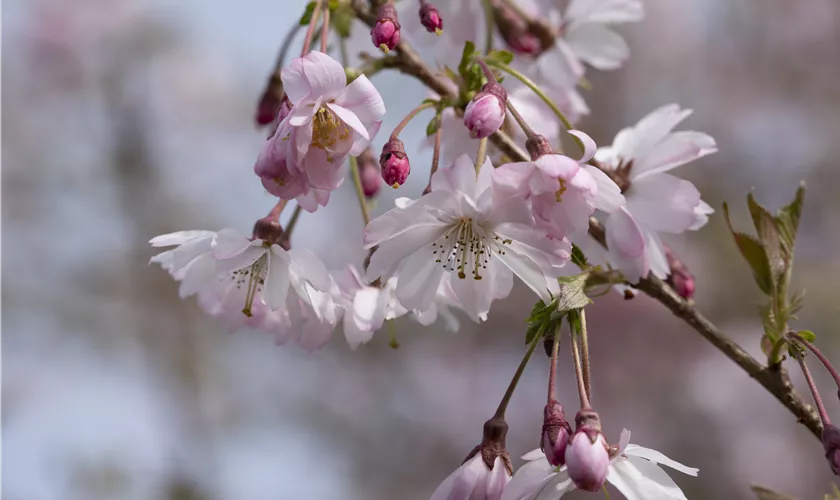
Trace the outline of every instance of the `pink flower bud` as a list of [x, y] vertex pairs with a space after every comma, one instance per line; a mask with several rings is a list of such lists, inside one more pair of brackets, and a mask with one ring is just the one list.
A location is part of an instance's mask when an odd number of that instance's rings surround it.
[[438, 9], [432, 4], [422, 1], [419, 12], [421, 23], [426, 29], [428, 32], [440, 35], [443, 29], [443, 20]]
[[504, 122], [505, 117], [506, 93], [503, 87], [496, 83], [486, 83], [465, 108], [464, 123], [473, 138], [484, 138], [488, 137], [500, 129]]
[[543, 49], [540, 38], [528, 30], [528, 21], [522, 18], [508, 6], [503, 2], [494, 2], [493, 10], [494, 20], [503, 39], [510, 49], [517, 54], [524, 55], [535, 56], [541, 53]]
[[824, 426], [821, 438], [826, 453], [826, 457], [832, 470], [835, 475], [840, 475], [840, 429], [830, 424]]
[[571, 428], [565, 418], [562, 406], [558, 401], [552, 401], [544, 407], [544, 419], [541, 444], [541, 447], [546, 456], [547, 460], [554, 466], [561, 466], [565, 464], [565, 454], [571, 432]]
[[596, 492], [600, 490], [605, 482], [610, 461], [607, 443], [601, 432], [600, 420], [596, 412], [589, 409], [585, 409], [578, 412], [576, 416], [576, 430], [566, 447], [565, 458], [570, 478], [577, 487], [587, 491]]
[[695, 290], [695, 279], [692, 273], [688, 270], [687, 266], [674, 255], [670, 248], [666, 247], [665, 252], [670, 269], [670, 274], [667, 281], [678, 295], [684, 299], [689, 300], [693, 297]]
[[396, 10], [393, 5], [389, 3], [385, 3], [379, 8], [376, 23], [371, 31], [371, 38], [374, 45], [386, 53], [395, 48], [400, 40], [400, 27]]
[[271, 88], [266, 88], [259, 100], [255, 120], [258, 126], [262, 126], [270, 124], [275, 118], [280, 108], [281, 102], [277, 95], [273, 92]]
[[396, 138], [391, 138], [383, 147], [380, 159], [381, 174], [384, 181], [395, 189], [404, 184], [410, 172], [410, 165], [409, 160], [404, 150], [403, 142]]
[[359, 170], [360, 178], [364, 194], [368, 198], [374, 197], [379, 191], [383, 180], [378, 166], [371, 150], [368, 147], [358, 158]]

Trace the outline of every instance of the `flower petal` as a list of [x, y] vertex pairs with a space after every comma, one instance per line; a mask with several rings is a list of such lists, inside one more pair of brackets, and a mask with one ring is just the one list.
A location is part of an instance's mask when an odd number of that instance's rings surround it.
[[328, 270], [322, 261], [310, 250], [306, 248], [298, 247], [292, 248], [287, 252], [277, 245], [272, 245], [272, 253], [281, 253], [285, 252], [288, 256], [290, 272], [295, 275], [304, 279], [320, 292], [329, 292], [332, 282]]
[[674, 233], [681, 233], [687, 230], [695, 224], [697, 217], [694, 209], [701, 203], [700, 194], [696, 187], [689, 181], [678, 178], [669, 174], [658, 174], [634, 183], [629, 190], [626, 198], [627, 208], [639, 223], [653, 230]]
[[593, 179], [597, 187], [597, 193], [592, 200], [594, 208], [607, 213], [611, 213], [619, 209], [625, 202], [625, 197], [623, 196], [619, 187], [608, 175], [596, 167], [588, 164], [583, 166]]
[[367, 140], [371, 140], [366, 127], [360, 120], [358, 116], [351, 111], [334, 103], [328, 103], [327, 107], [337, 115], [339, 119], [352, 129], [364, 139]]
[[215, 240], [212, 243], [212, 253], [215, 258], [220, 259], [227, 259], [238, 255], [247, 249], [253, 242], [234, 229], [223, 229], [217, 233]]
[[701, 132], [687, 131], [682, 131], [670, 134], [636, 162], [631, 170], [631, 181], [637, 181], [654, 174], [665, 172], [715, 152], [717, 148], [714, 139], [710, 136]]
[[175, 249], [173, 253], [173, 271], [177, 271], [185, 266], [198, 256], [210, 252], [213, 241], [213, 237], [204, 237], [190, 240], [184, 243]]
[[579, 130], [569, 130], [568, 133], [578, 138], [584, 146], [584, 150], [581, 157], [578, 161], [584, 163], [590, 160], [595, 154], [597, 150], [597, 146], [592, 138], [585, 133]]
[[464, 154], [457, 158], [451, 167], [441, 168], [433, 175], [431, 181], [432, 191], [448, 191], [452, 193], [462, 193], [475, 201], [476, 187], [476, 176], [473, 162], [468, 155]]
[[323, 96], [328, 99], [336, 97], [346, 85], [346, 74], [342, 65], [337, 61], [323, 52], [316, 51], [312, 51], [303, 58], [303, 71], [310, 88], [310, 98]]
[[154, 247], [163, 247], [167, 246], [180, 245], [194, 239], [212, 237], [216, 235], [216, 232], [204, 230], [189, 230], [187, 231], [181, 231], [160, 235], [153, 238], [149, 241], [150, 245]]
[[645, 251], [645, 239], [641, 228], [626, 209], [622, 207], [608, 217], [605, 225], [607, 246], [613, 259], [628, 281], [634, 283], [649, 273], [649, 266]]
[[289, 258], [283, 249], [276, 245], [272, 245], [268, 259], [268, 269], [263, 283], [262, 296], [265, 303], [270, 310], [276, 310], [284, 304], [289, 290], [290, 279]]
[[[384, 239], [372, 256], [366, 274], [367, 279], [372, 280], [378, 278], [389, 278], [396, 270], [396, 266], [410, 255], [438, 239], [445, 231], [447, 227], [438, 221], [413, 225], [407, 230], [401, 231], [395, 236]], [[434, 256], [430, 259], [434, 262]]]
[[579, 58], [599, 70], [610, 70], [618, 68], [629, 56], [629, 48], [625, 40], [618, 34], [603, 24], [586, 24], [570, 26], [565, 36], [567, 42]]
[[353, 113], [360, 121], [368, 126], [380, 120], [386, 111], [384, 101], [376, 88], [365, 75], [361, 75], [343, 89], [335, 100], [335, 104]]
[[568, 22], [583, 23], [623, 23], [641, 21], [644, 16], [644, 6], [640, 0], [572, 0], [566, 9], [565, 16]]
[[660, 452], [649, 448], [643, 447], [634, 444], [630, 444], [624, 449], [623, 454], [630, 456], [634, 456], [643, 458], [655, 464], [665, 465], [690, 476], [698, 476], [699, 469], [686, 466], [676, 461], [669, 458]]
[[234, 256], [227, 259], [216, 259], [216, 272], [218, 277], [224, 277], [228, 275], [232, 272], [250, 266], [266, 254], [268, 250], [260, 244], [247, 247], [244, 251]]
[[508, 484], [511, 478], [505, 466], [502, 462], [501, 458], [496, 457], [493, 463], [493, 468], [485, 477], [485, 482], [484, 487], [486, 500], [500, 500], [507, 484]]
[[514, 197], [527, 197], [529, 190], [529, 180], [533, 173], [535, 166], [535, 162], [518, 162], [504, 164], [494, 170], [492, 174], [493, 189], [499, 199]]
[[441, 263], [435, 262], [436, 257], [432, 252], [431, 245], [427, 245], [410, 254], [401, 268], [396, 289], [396, 296], [400, 303], [408, 309], [424, 310], [429, 308], [434, 301], [444, 271]]
[[209, 253], [205, 253], [192, 261], [184, 270], [184, 272], [179, 290], [179, 295], [182, 299], [204, 290], [215, 285], [219, 285], [215, 272], [215, 261]]
[[614, 485], [628, 500], [649, 500], [653, 499], [672, 500], [686, 500], [685, 495], [671, 478], [661, 469], [654, 464], [643, 459], [635, 457], [619, 458], [612, 462], [608, 470], [607, 481]]

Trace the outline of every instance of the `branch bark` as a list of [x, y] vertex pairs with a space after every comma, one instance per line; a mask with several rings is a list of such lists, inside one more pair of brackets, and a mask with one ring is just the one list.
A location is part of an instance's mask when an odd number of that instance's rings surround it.
[[[650, 274], [634, 286], [669, 309], [673, 314], [687, 323], [781, 402], [789, 411], [819, 439], [822, 431], [822, 424], [816, 410], [804, 401], [793, 386], [785, 369], [780, 366], [768, 367], [759, 362], [691, 305], [681, 298], [666, 283]], [[392, 67], [405, 74], [415, 77], [441, 96], [456, 99], [457, 94], [446, 78], [432, 71], [408, 43], [401, 41], [397, 48]], [[529, 161], [529, 157], [508, 135], [497, 131], [489, 140], [512, 161]], [[596, 219], [591, 219], [589, 232], [601, 245], [606, 246], [604, 227]], [[375, 18], [359, 1], [354, 4], [358, 18], [370, 26], [375, 25]], [[463, 116], [463, 109], [455, 108], [459, 116]]]

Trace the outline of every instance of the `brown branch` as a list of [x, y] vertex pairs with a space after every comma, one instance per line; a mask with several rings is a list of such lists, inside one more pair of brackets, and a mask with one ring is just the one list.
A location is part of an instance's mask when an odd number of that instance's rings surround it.
[[[758, 382], [797, 417], [798, 421], [805, 425], [818, 439], [822, 431], [822, 424], [816, 411], [802, 399], [790, 381], [786, 371], [781, 366], [767, 367], [760, 363], [728, 336], [721, 331], [710, 321], [674, 292], [666, 283], [652, 275], [639, 282], [635, 287], [662, 304], [676, 316], [687, 323]], [[456, 100], [458, 95], [451, 87], [447, 79], [434, 73], [422, 60], [415, 50], [406, 41], [401, 41], [397, 48], [392, 67], [418, 79], [441, 96]], [[489, 137], [491, 142], [512, 161], [529, 161], [529, 156], [508, 136], [500, 131]], [[589, 232], [600, 243], [606, 247], [605, 230], [596, 219], [591, 219]], [[375, 25], [375, 17], [358, 2], [354, 3], [358, 18], [370, 26]], [[458, 116], [463, 116], [463, 108], [454, 107]]]

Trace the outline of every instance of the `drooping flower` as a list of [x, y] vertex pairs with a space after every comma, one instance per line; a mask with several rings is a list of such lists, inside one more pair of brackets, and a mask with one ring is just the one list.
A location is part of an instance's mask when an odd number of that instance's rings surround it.
[[681, 110], [678, 105], [673, 104], [658, 108], [646, 116], [635, 125], [624, 129], [617, 134], [612, 146], [599, 149], [595, 156], [604, 171], [608, 173], [622, 189], [626, 202], [626, 209], [615, 212], [606, 220], [606, 227], [610, 256], [629, 281], [634, 282], [649, 272], [665, 280], [670, 270], [664, 248], [658, 233], [662, 232], [675, 234], [698, 229], [706, 223], [713, 209], [701, 199], [699, 192], [692, 183], [667, 173], [672, 169], [717, 151], [714, 139], [707, 134], [693, 131], [672, 132], [673, 128], [690, 115], [692, 110]]
[[513, 198], [504, 203], [493, 203], [492, 166], [488, 158], [477, 176], [470, 158], [462, 155], [451, 167], [439, 169], [432, 177], [430, 192], [412, 203], [407, 202], [372, 221], [365, 230], [364, 240], [367, 248], [378, 246], [372, 257], [367, 273], [368, 279], [386, 279], [398, 273], [399, 277], [396, 293], [401, 304], [409, 309], [426, 310], [432, 304], [444, 274], [451, 273], [453, 293], [466, 312], [474, 319], [486, 314], [493, 300], [507, 295], [511, 289], [494, 284], [510, 282], [511, 273], [516, 274], [544, 300], [550, 300], [548, 281], [556, 281], [560, 269], [570, 258], [569, 241], [549, 239], [533, 226], [533, 219], [524, 200]]
[[288, 115], [265, 145], [254, 167], [267, 189], [284, 199], [308, 196], [326, 204], [323, 194], [310, 195], [312, 191], [332, 191], [340, 185], [344, 178], [342, 165], [349, 154], [360, 155], [379, 129], [385, 109], [381, 96], [364, 74], [346, 86], [346, 75], [342, 65], [327, 55], [314, 51], [301, 58], [296, 59], [281, 72], [283, 85], [292, 107]]
[[[698, 469], [688, 467], [667, 457], [658, 451], [629, 443], [630, 432], [625, 429], [622, 433], [618, 447], [612, 450], [611, 458], [605, 480], [612, 484], [629, 500], [687, 500], [679, 487], [659, 465], [664, 465], [691, 476], [697, 476]], [[536, 449], [522, 457], [527, 463], [518, 469], [505, 490], [502, 500], [556, 500], [576, 488], [567, 467], [558, 469], [549, 463], [541, 451]]]
[[576, 427], [575, 432], [571, 437], [565, 451], [565, 457], [566, 467], [570, 478], [576, 487], [591, 492], [599, 491], [604, 484], [608, 471], [609, 461], [608, 445], [601, 429], [600, 420], [597, 413], [590, 409], [581, 409], [575, 417]]
[[386, 320], [394, 319], [404, 314], [408, 311], [401, 306], [394, 295], [393, 290], [396, 283], [396, 278], [392, 278], [379, 286], [373, 286], [368, 284], [354, 266], [348, 265], [343, 271], [334, 274], [334, 280], [337, 285], [336, 301], [343, 311], [343, 329], [349, 345], [354, 349], [361, 344], [368, 342], [376, 331], [380, 329]]
[[278, 239], [257, 237], [249, 239], [231, 228], [217, 232], [207, 231], [183, 231], [154, 237], [149, 243], [155, 247], [178, 246], [152, 258], [151, 262], [158, 263], [176, 279], [181, 282], [180, 295], [184, 298], [197, 293], [199, 303], [205, 312], [218, 319], [231, 331], [249, 327], [274, 332], [281, 344], [292, 332], [305, 348], [310, 340], [308, 327], [302, 336], [299, 331], [303, 321], [335, 326], [335, 306], [327, 293], [332, 284], [324, 266], [316, 256], [306, 249], [285, 250]]
[[499, 192], [510, 197], [518, 197], [528, 200], [538, 225], [554, 238], [575, 238], [586, 234], [589, 224], [589, 217], [598, 209], [608, 213], [616, 212], [625, 203], [619, 187], [606, 175], [594, 166], [583, 164], [595, 154], [595, 144], [589, 136], [579, 131], [569, 131], [578, 137], [585, 146], [582, 158], [577, 160], [558, 154], [545, 154], [545, 146], [539, 152], [534, 148], [539, 139], [545, 140], [540, 137], [527, 141], [534, 160], [527, 162], [509, 163], [501, 166], [493, 172], [493, 182]]

